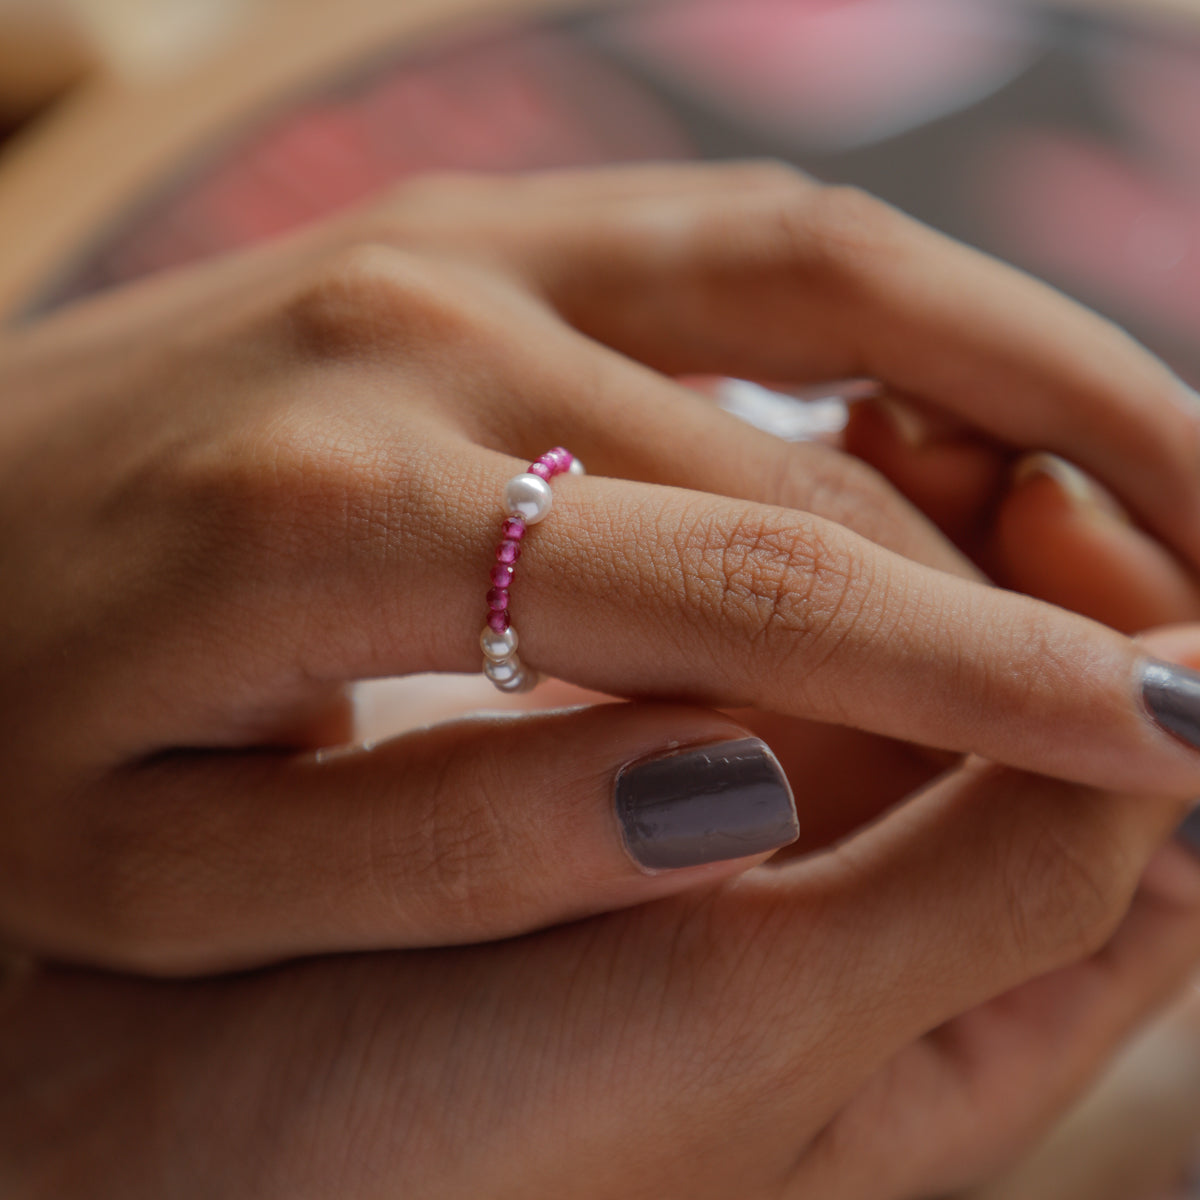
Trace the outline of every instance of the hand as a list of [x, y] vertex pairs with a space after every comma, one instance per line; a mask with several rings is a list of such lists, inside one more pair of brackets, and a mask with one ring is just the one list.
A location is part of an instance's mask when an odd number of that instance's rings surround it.
[[[415, 946], [500, 937], [693, 887], [746, 869], [793, 831], [775, 818], [729, 860], [730, 828], [694, 852], [695, 868], [646, 874], [629, 854], [613, 814], [612, 781], [621, 765], [673, 746], [728, 741], [759, 729], [698, 705], [751, 705], [795, 754], [818, 720], [1088, 784], [1177, 797], [1200, 790], [1200, 756], [1150, 721], [1140, 686], [1144, 649], [1086, 620], [983, 585], [974, 566], [876, 474], [824, 447], [789, 447], [716, 412], [659, 372], [731, 370], [749, 376], [872, 373], [1026, 439], [1063, 450], [1083, 415], [1091, 421], [1076, 457], [1109, 475], [1164, 539], [1184, 546], [1199, 485], [1191, 457], [1200, 434], [1162, 366], [1065, 301], [861, 198], [761, 166], [419, 183], [380, 208], [290, 242], [100, 300], [10, 339], [1, 369], [0, 476], [3, 750], [9, 784], [0, 805], [0, 929], [10, 941], [44, 953], [156, 972], [200, 972], [337, 949]], [[526, 660], [549, 673], [614, 695], [687, 702], [448, 725], [372, 748], [315, 754], [351, 735], [343, 684], [363, 677], [480, 667], [477, 639], [504, 481], [555, 441], [577, 450], [594, 475], [558, 481], [553, 516], [530, 534], [514, 595]], [[898, 799], [890, 744], [869, 743], [855, 822]], [[805, 821], [823, 807], [808, 785], [844, 772], [846, 745], [815, 744], [790, 771], [804, 786]], [[1158, 676], [1159, 717], [1200, 741], [1188, 675]], [[1148, 469], [1129, 472], [1119, 451], [1135, 439]], [[939, 770], [924, 759], [905, 788]]]
[[[834, 852], [540, 934], [487, 946], [330, 959], [205, 982], [164, 983], [46, 970], [0, 996], [0, 1191], [14, 1198], [91, 1194], [99, 1179], [111, 1200], [205, 1197], [522, 1197], [885, 1200], [941, 1195], [984, 1178], [1049, 1125], [1131, 1029], [1184, 981], [1200, 945], [1200, 865], [1175, 846], [1154, 850], [1181, 813], [1180, 804], [1100, 792], [991, 767], [963, 767]], [[1196, 657], [1194, 629], [1183, 648]]]

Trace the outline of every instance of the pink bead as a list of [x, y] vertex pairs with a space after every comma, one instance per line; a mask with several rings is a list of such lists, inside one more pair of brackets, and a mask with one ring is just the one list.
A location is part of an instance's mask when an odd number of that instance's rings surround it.
[[503, 537], [508, 540], [517, 541], [522, 539], [526, 531], [526, 526], [524, 521], [518, 517], [508, 517], [503, 521], [501, 529]]
[[509, 600], [509, 593], [506, 588], [492, 587], [487, 594], [487, 601], [489, 608], [493, 611], [507, 611]]
[[496, 561], [501, 564], [513, 564], [519, 559], [521, 551], [520, 543], [516, 540], [506, 539], [499, 544], [496, 551]]
[[568, 471], [574, 460], [574, 457], [572, 453], [563, 447], [557, 447], [548, 453], [558, 461], [558, 471], [563, 472]]
[[494, 610], [489, 612], [487, 623], [490, 629], [498, 633], [504, 633], [510, 626], [510, 621], [507, 612], [503, 610]]
[[527, 469], [527, 473], [535, 475], [545, 480], [549, 480], [554, 472], [554, 468], [542, 460], [539, 460], [532, 463]]
[[498, 564], [491, 569], [490, 577], [492, 584], [498, 588], [508, 588], [511, 584], [514, 574], [514, 569], [512, 565]]

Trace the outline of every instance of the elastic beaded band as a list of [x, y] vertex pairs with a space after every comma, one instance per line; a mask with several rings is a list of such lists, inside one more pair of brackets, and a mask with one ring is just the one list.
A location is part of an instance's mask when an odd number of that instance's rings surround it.
[[518, 637], [509, 615], [509, 591], [527, 527], [543, 520], [552, 508], [552, 491], [548, 482], [560, 473], [585, 474], [582, 463], [565, 448], [556, 447], [531, 463], [527, 471], [512, 478], [504, 489], [503, 502], [506, 515], [501, 526], [502, 539], [497, 548], [490, 576], [491, 588], [487, 593], [488, 619], [480, 637], [484, 657], [483, 672], [500, 691], [515, 693], [531, 690], [538, 682], [537, 672], [525, 666], [517, 655]]

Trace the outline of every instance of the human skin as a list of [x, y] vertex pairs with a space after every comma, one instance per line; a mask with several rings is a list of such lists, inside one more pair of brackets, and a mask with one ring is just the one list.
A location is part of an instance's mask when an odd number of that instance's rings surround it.
[[[746, 868], [744, 861], [648, 876], [624, 852], [610, 809], [613, 772], [658, 749], [745, 734], [711, 705], [763, 712], [781, 756], [817, 721], [1096, 786], [1179, 797], [1200, 791], [1200, 756], [1151, 723], [1137, 691], [1142, 647], [1078, 616], [985, 585], [977, 567], [875, 471], [826, 447], [787, 446], [713, 410], [664, 374], [713, 371], [790, 379], [868, 374], [1001, 444], [1063, 452], [1116, 491], [1178, 564], [1200, 558], [1200, 422], [1171, 373], [1109, 325], [1026, 278], [943, 239], [859, 193], [823, 188], [773, 164], [714, 168], [649, 168], [504, 180], [435, 178], [293, 241], [114, 295], [11, 336], [4, 348], [0, 496], [5, 548], [0, 689], [8, 786], [0, 811], [0, 932], [28, 951], [159, 973], [196, 973], [323, 951], [424, 945], [502, 936], [669, 893]], [[652, 721], [607, 708], [512, 726], [471, 723], [415, 733], [369, 750], [313, 754], [350, 736], [343, 685], [361, 677], [479, 668], [478, 636], [504, 481], [556, 441], [571, 446], [593, 474], [556, 480], [554, 513], [529, 534], [514, 596], [524, 659], [548, 673], [613, 695], [691, 704]], [[872, 762], [879, 743], [868, 739], [833, 756]], [[802, 769], [824, 777], [820, 745], [805, 750]]]
[[[510, 180], [434, 179], [284, 244], [105, 298], [11, 337], [4, 347], [0, 511], [4, 532], [0, 685], [8, 790], [0, 807], [0, 931], [27, 952], [159, 975], [196, 975], [338, 950], [410, 951], [189, 985], [40, 973], [14, 989], [0, 1059], [9, 1096], [38, 1092], [6, 1127], [13, 1187], [46, 1194], [101, 1171], [129, 1194], [277, 1191], [281, 1194], [585, 1194], [569, 1183], [587, 1162], [594, 1195], [913, 1195], [969, 1180], [1068, 1099], [1122, 1034], [1186, 976], [1198, 947], [1196, 872], [1182, 851], [1161, 848], [1200, 784], [1200, 756], [1151, 722], [1137, 685], [1147, 653], [1194, 662], [1191, 642], [1136, 643], [1084, 617], [989, 586], [981, 573], [993, 532], [1011, 538], [1022, 509], [988, 491], [1015, 453], [1047, 448], [1083, 465], [1140, 523], [1088, 552], [1150, 551], [1179, 584], [1177, 620], [1192, 616], [1191, 564], [1200, 559], [1200, 421], [1171, 373], [1098, 317], [864, 198], [763, 164], [709, 169], [658, 168]], [[529, 663], [633, 703], [418, 731], [373, 747], [351, 747], [344, 684], [363, 677], [478, 667], [482, 601], [504, 480], [559, 441], [579, 453], [593, 474], [556, 480], [553, 514], [528, 535], [515, 605]], [[648, 752], [758, 733], [769, 735], [798, 790], [802, 848], [820, 851], [968, 753], [982, 756], [838, 848], [779, 868], [740, 860], [648, 875], [625, 854], [612, 812], [613, 774]], [[969, 538], [906, 501], [905, 448], [877, 446], [880, 470], [826, 448], [786, 446], [713, 410], [669, 376], [707, 371], [789, 381], [863, 374], [953, 423], [975, 457]], [[165, 1095], [180, 1106], [179, 1129], [237, 1096], [194, 1172], [170, 1139], [119, 1165], [107, 1159]], [[286, 1060], [302, 1078], [270, 1099], [282, 1145], [315, 1137], [310, 1184], [247, 1113], [267, 1105]], [[402, 1119], [354, 1137], [348, 1124], [379, 1088]], [[86, 1044], [112, 1046], [111, 1076], [89, 1091], [104, 1066], [62, 1037], [72, 1010]], [[715, 1167], [699, 1149], [744, 1131]], [[900, 1122], [945, 1130], [931, 1147]], [[225, 1158], [236, 1134], [260, 1149]], [[853, 804], [835, 782], [854, 771]]]
[[1182, 984], [1200, 951], [1200, 866], [1184, 851], [1168, 846], [1138, 883], [1146, 859], [1176, 814], [1146, 797], [1116, 796], [987, 766], [958, 772], [835, 852], [556, 929], [481, 946], [333, 957], [242, 975], [173, 983], [49, 968], [11, 986], [0, 1020], [0, 1185], [15, 1198], [103, 1195], [115, 1197], [487, 1197], [910, 1198], [945, 1194], [984, 1178], [1048, 1126], [1130, 1031]]

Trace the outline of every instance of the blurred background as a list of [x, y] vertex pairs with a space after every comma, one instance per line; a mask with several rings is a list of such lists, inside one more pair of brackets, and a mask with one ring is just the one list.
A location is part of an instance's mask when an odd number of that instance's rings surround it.
[[[107, 287], [267, 238], [356, 202], [387, 183], [438, 167], [502, 170], [615, 161], [776, 155], [830, 180], [860, 184], [941, 229], [1016, 263], [1118, 320], [1200, 386], [1200, 0], [466, 0], [0, 0], [0, 320], [15, 325]], [[1029, 1159], [971, 1200], [1164, 1200], [1200, 1196], [1200, 1000], [1193, 994], [1136, 1044], [1083, 1106]]]

